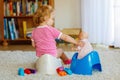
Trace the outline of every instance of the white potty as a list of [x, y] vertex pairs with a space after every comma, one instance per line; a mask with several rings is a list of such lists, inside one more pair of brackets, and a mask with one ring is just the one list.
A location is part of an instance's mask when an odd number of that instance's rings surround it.
[[44, 55], [42, 55], [36, 62], [36, 68], [38, 73], [43, 74], [53, 75], [57, 74], [56, 70], [57, 68], [62, 66], [61, 60], [56, 58], [56, 57], [51, 56], [53, 55], [46, 54]]

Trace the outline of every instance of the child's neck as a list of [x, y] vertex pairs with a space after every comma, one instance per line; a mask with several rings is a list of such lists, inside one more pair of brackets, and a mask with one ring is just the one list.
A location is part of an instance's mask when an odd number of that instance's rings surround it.
[[40, 26], [48, 25], [44, 22], [39, 25]]

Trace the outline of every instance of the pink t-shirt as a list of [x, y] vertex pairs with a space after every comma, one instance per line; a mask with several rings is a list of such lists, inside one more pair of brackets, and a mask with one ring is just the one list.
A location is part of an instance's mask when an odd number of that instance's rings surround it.
[[57, 55], [57, 50], [56, 43], [55, 39], [58, 38], [59, 39], [62, 33], [58, 30], [57, 29], [47, 25], [45, 26], [39, 26], [33, 30], [32, 35], [32, 39], [35, 43], [36, 52], [36, 56], [40, 57], [40, 56], [44, 54], [48, 54], [52, 55], [56, 57]]

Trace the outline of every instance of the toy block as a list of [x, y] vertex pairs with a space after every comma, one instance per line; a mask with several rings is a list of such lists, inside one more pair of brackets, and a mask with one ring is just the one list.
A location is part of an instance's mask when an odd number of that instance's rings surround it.
[[72, 71], [68, 68], [64, 68], [64, 70], [68, 75], [72, 75]]
[[23, 68], [19, 68], [18, 71], [18, 75], [23, 76], [24, 76], [24, 69]]

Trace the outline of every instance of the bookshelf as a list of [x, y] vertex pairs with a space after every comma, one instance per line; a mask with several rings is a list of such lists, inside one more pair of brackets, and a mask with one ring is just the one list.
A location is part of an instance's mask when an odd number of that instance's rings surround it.
[[19, 41], [23, 42], [21, 41], [30, 41], [30, 39], [26, 37], [26, 33], [29, 28], [33, 28], [35, 27], [33, 23], [33, 16], [32, 16], [36, 10], [40, 5], [52, 5], [50, 6], [54, 7], [54, 0], [0, 0], [0, 6], [1, 4], [0, 11], [1, 9], [0, 16], [0, 41], [2, 42], [3, 46], [7, 46], [11, 41], [14, 42]]

